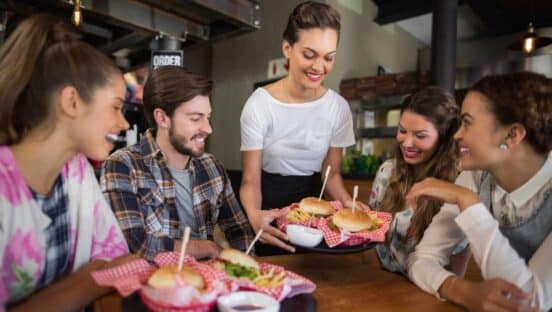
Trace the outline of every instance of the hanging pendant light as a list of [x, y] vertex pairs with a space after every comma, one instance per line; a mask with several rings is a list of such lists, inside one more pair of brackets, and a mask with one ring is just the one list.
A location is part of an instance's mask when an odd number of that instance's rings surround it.
[[80, 7], [81, 0], [73, 0], [74, 6], [72, 16], [72, 21], [75, 26], [78, 27], [81, 25], [82, 21], [82, 16], [81, 5]]
[[529, 23], [528, 30], [526, 34], [521, 38], [510, 44], [508, 47], [511, 50], [522, 51], [527, 55], [531, 54], [534, 50], [539, 49], [548, 45], [552, 43], [552, 38], [539, 36], [535, 33], [534, 28], [532, 23]]

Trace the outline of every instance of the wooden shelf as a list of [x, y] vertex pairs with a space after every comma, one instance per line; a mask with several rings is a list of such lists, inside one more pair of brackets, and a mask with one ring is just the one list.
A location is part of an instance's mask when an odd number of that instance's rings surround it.
[[387, 110], [399, 108], [401, 107], [402, 101], [406, 95], [396, 95], [392, 96], [381, 96], [369, 101], [361, 101], [361, 109], [365, 110], [387, 109]]
[[378, 128], [363, 128], [359, 129], [359, 136], [363, 138], [392, 138], [396, 136], [397, 128], [398, 127], [380, 127]]

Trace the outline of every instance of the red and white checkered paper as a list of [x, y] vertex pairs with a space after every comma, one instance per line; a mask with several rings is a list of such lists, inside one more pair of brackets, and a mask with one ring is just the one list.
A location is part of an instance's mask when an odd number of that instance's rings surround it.
[[385, 235], [389, 228], [392, 217], [390, 213], [369, 210], [365, 210], [366, 213], [375, 214], [385, 222], [377, 229], [369, 232], [357, 232], [353, 233], [343, 230], [333, 230], [328, 226], [331, 221], [331, 217], [326, 218], [319, 221], [318, 227], [324, 234], [324, 238], [327, 245], [331, 248], [338, 246], [355, 246], [370, 242], [381, 242], [385, 241]]
[[[277, 300], [281, 301], [286, 298], [289, 298], [302, 293], [313, 293], [317, 286], [310, 280], [300, 275], [290, 271], [285, 270], [283, 267], [267, 263], [259, 263], [261, 274], [268, 273], [272, 268], [274, 274], [278, 274], [281, 272], [285, 272], [285, 276], [282, 282], [282, 285], [278, 287], [257, 287], [250, 279], [244, 278], [236, 278], [228, 276], [224, 271], [217, 270], [224, 275], [224, 278], [233, 290], [252, 290], [264, 293], [271, 296]], [[212, 260], [207, 263], [213, 265], [216, 260]]]
[[180, 312], [184, 311], [189, 312], [208, 312], [213, 310], [216, 303], [216, 299], [211, 301], [207, 303], [203, 303], [191, 304], [184, 307], [167, 304], [161, 302], [155, 301], [144, 295], [140, 292], [140, 296], [143, 303], [147, 306], [149, 310], [156, 312]]
[[147, 281], [149, 277], [158, 269], [143, 259], [139, 259], [105, 270], [95, 271], [91, 273], [92, 277], [98, 285], [105, 287], [112, 287], [116, 289], [121, 296], [125, 297], [133, 293], [142, 287]]
[[[287, 219], [285, 215], [276, 219], [276, 225], [280, 230], [285, 232], [286, 228], [288, 224], [293, 224], [302, 225], [307, 227], [318, 228], [318, 223], [324, 218], [320, 217], [311, 217], [310, 219], [300, 222], [294, 222]], [[338, 201], [331, 201], [330, 204], [337, 210], [343, 208], [342, 204]], [[299, 209], [299, 203], [294, 203], [284, 208], [285, 209], [289, 209], [290, 211], [294, 209]]]
[[[153, 311], [161, 311], [166, 312], [171, 311], [209, 311], [215, 303], [218, 295], [226, 293], [230, 291], [220, 279], [220, 273], [215, 270], [211, 267], [205, 264], [197, 262], [194, 258], [185, 255], [183, 264], [193, 268], [202, 275], [207, 288], [201, 293], [191, 286], [178, 288], [170, 290], [159, 290], [147, 286], [147, 279], [158, 269], [146, 261], [142, 259], [123, 264], [113, 268], [99, 271], [92, 272], [91, 274], [96, 283], [101, 286], [115, 288], [121, 296], [125, 297], [137, 291], [145, 304]], [[177, 265], [179, 254], [175, 252], [160, 253], [154, 260], [160, 267], [172, 265]]]

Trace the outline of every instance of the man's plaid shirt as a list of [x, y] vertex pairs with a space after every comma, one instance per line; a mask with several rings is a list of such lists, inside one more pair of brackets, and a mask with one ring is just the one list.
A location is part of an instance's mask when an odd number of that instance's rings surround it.
[[[183, 230], [180, 224], [177, 211], [175, 186], [164, 156], [156, 142], [152, 131], [148, 129], [139, 144], [115, 151], [104, 163], [100, 183], [102, 191], [110, 203], [128, 243], [131, 252], [139, 254], [150, 261], [160, 252], [174, 250], [174, 240], [182, 240]], [[253, 233], [249, 223], [235, 196], [228, 176], [221, 162], [208, 153], [196, 158], [190, 157], [189, 169], [193, 177], [192, 200], [199, 234], [201, 239], [213, 240], [214, 225], [218, 224], [232, 247], [244, 250], [252, 240]]]

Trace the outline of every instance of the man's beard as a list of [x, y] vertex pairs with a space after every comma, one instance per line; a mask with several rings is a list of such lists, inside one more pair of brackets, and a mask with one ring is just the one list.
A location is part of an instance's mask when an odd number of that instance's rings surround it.
[[[184, 155], [192, 156], [193, 157], [197, 157], [201, 156], [205, 152], [203, 148], [195, 152], [190, 148], [186, 147], [186, 143], [191, 142], [185, 138], [185, 137], [177, 135], [174, 130], [174, 124], [171, 124], [171, 127], [169, 129], [169, 141], [173, 148], [178, 152]], [[199, 135], [195, 135], [190, 139], [192, 140]]]

